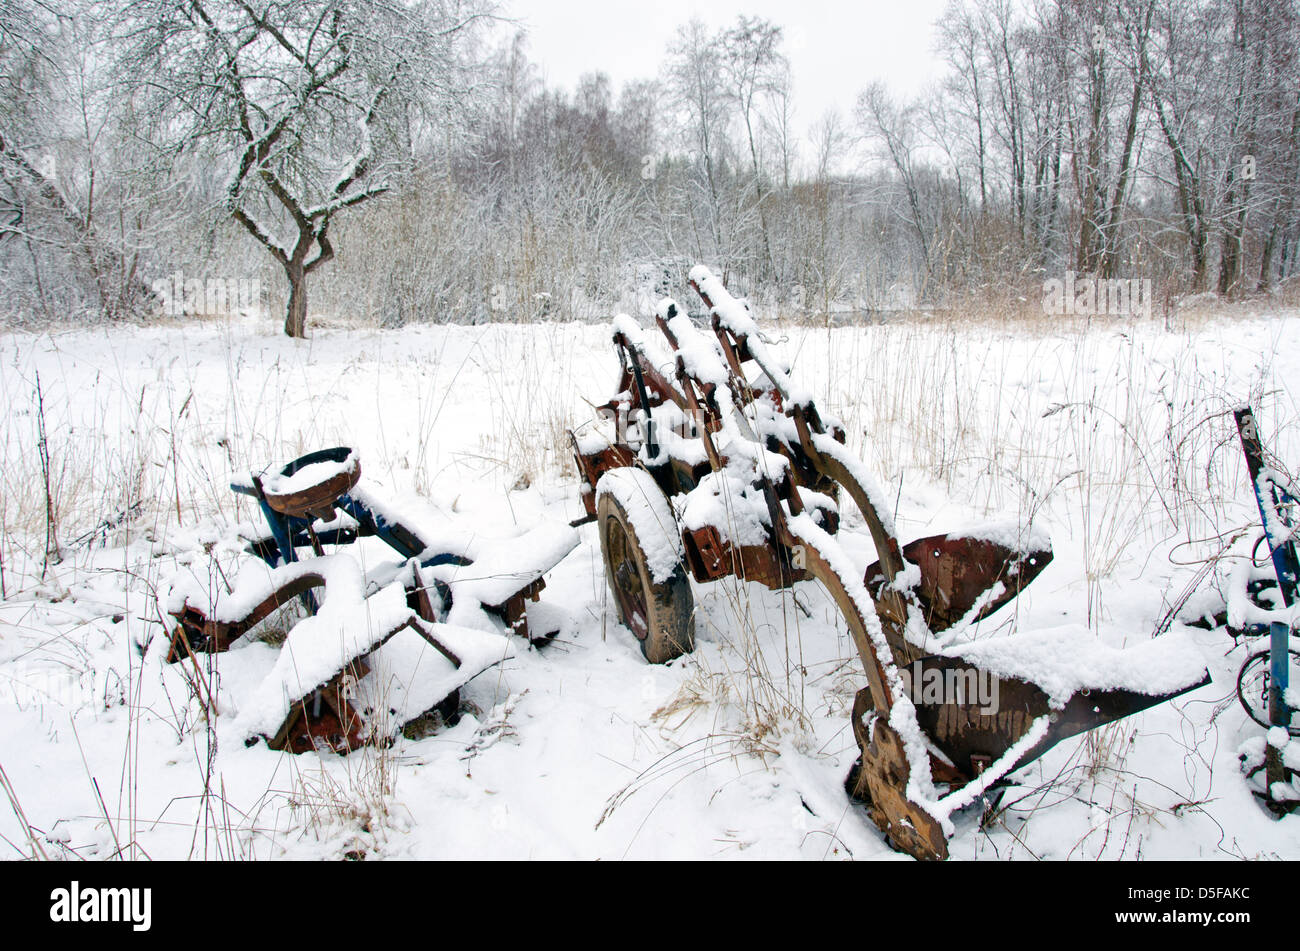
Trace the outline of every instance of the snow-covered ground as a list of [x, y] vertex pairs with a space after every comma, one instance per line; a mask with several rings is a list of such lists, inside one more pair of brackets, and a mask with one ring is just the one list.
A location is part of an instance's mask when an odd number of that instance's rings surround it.
[[[864, 675], [831, 598], [811, 582], [780, 594], [732, 580], [697, 587], [697, 651], [667, 666], [647, 666], [609, 598], [594, 527], [548, 576], [543, 599], [568, 615], [556, 640], [540, 650], [524, 643], [462, 691], [464, 715], [456, 727], [346, 757], [284, 754], [238, 742], [230, 729], [278, 649], [254, 635], [215, 659], [215, 722], [179, 667], [168, 666], [157, 598], [180, 567], [209, 571], [209, 547], [229, 572], [245, 557], [222, 546], [235, 524], [259, 517], [249, 500], [228, 491], [229, 477], [333, 445], [354, 447], [367, 482], [418, 522], [507, 539], [546, 520], [565, 522], [582, 514], [565, 428], [593, 424], [592, 406], [610, 398], [618, 367], [606, 327], [571, 325], [319, 329], [308, 342], [288, 341], [270, 322], [232, 322], [0, 335], [0, 402], [4, 410], [0, 630], [0, 856], [193, 857], [897, 858], [841, 785], [856, 753], [847, 714]], [[1230, 409], [1251, 400], [1265, 441], [1284, 462], [1300, 463], [1300, 317], [1262, 317], [1177, 323], [1060, 320], [1031, 326], [916, 322], [829, 330], [765, 324], [800, 385], [848, 425], [850, 447], [892, 496], [903, 541], [991, 518], [1032, 518], [1052, 538], [1056, 559], [1019, 601], [982, 624], [973, 637], [1016, 629], [1132, 646], [1167, 628], [1187, 632], [1213, 676], [1212, 685], [1124, 722], [1063, 743], [1025, 770], [981, 828], [981, 803], [955, 816], [954, 859], [1300, 857], [1300, 815], [1274, 821], [1249, 795], [1237, 751], [1263, 734], [1236, 704], [1235, 674], [1253, 645], [1180, 623], [1216, 605], [1217, 592], [1247, 551], [1256, 516]], [[46, 505], [39, 433], [43, 417], [62, 561], [45, 565]], [[859, 515], [849, 506], [841, 538], [862, 569], [874, 556]], [[295, 620], [287, 608], [264, 625], [282, 631]], [[357, 552], [376, 561], [388, 550], [367, 541]]]

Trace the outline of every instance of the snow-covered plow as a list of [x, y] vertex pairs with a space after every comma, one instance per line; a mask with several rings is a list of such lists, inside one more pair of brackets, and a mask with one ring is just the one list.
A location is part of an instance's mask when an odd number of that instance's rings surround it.
[[[668, 661], [694, 648], [694, 603], [688, 573], [701, 583], [732, 575], [778, 590], [808, 579], [822, 582], [844, 616], [865, 670], [867, 685], [858, 695], [852, 722], [861, 754], [846, 783], [893, 845], [918, 858], [945, 859], [952, 814], [1061, 740], [1152, 706], [1208, 682], [1207, 671], [1187, 639], [1166, 636], [1127, 650], [1035, 634], [962, 641], [962, 633], [1016, 597], [1051, 561], [1048, 539], [1020, 526], [995, 526], [959, 535], [939, 535], [900, 546], [884, 497], [863, 465], [846, 450], [844, 426], [820, 411], [764, 340], [743, 302], [733, 298], [706, 267], [692, 269], [690, 283], [710, 312], [711, 333], [698, 326], [669, 298], [656, 307], [657, 336], [623, 315], [612, 326], [622, 368], [617, 394], [599, 410], [616, 424], [614, 437], [571, 433], [588, 521], [596, 521], [608, 580], [619, 614], [651, 662]], [[842, 492], [858, 507], [879, 559], [863, 570], [837, 541]]]
[[[511, 654], [510, 642], [500, 631], [540, 638], [556, 632], [556, 614], [538, 601], [547, 571], [577, 545], [577, 533], [565, 526], [541, 526], [522, 535], [493, 542], [472, 531], [429, 537], [361, 481], [359, 459], [343, 446], [303, 456], [272, 475], [254, 473], [231, 483], [233, 491], [256, 498], [270, 532], [245, 539], [247, 551], [256, 556], [231, 585], [222, 575], [179, 574], [172, 582], [163, 608], [175, 620], [167, 661], [192, 664], [202, 680], [198, 655], [224, 652], [279, 608], [299, 598], [308, 614], [289, 631], [275, 662], [238, 714], [241, 735], [294, 753], [317, 749], [345, 753], [367, 743], [384, 743], [408, 723], [436, 710], [445, 721], [455, 716], [462, 685]], [[364, 537], [377, 537], [399, 556], [369, 564], [342, 550]]]

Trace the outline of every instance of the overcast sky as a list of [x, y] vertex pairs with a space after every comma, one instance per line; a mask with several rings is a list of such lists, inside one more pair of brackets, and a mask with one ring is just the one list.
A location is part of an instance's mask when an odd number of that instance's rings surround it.
[[915, 94], [940, 72], [932, 48], [933, 25], [945, 7], [945, 0], [861, 0], [855, 3], [836, 0], [643, 0], [634, 4], [617, 0], [512, 0], [511, 11], [529, 31], [529, 57], [540, 66], [549, 86], [573, 88], [582, 73], [600, 71], [609, 74], [616, 90], [628, 79], [655, 77], [665, 49], [678, 27], [696, 15], [712, 28], [732, 24], [740, 13], [769, 19], [784, 27], [786, 54], [791, 58], [798, 129], [806, 131], [830, 108], [837, 107], [848, 118], [859, 90], [873, 80], [884, 80], [896, 93]]

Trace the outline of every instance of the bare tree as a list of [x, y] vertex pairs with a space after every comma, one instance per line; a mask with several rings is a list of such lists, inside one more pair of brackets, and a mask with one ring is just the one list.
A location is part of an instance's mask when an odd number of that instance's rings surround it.
[[947, 92], [948, 98], [955, 101], [958, 112], [972, 126], [974, 159], [978, 175], [980, 212], [986, 213], [988, 205], [988, 129], [985, 117], [987, 90], [986, 74], [989, 69], [974, 15], [958, 0], [951, 1], [937, 27], [940, 50], [951, 71]]
[[781, 188], [788, 191], [791, 186], [799, 150], [794, 127], [795, 113], [793, 98], [793, 74], [788, 58], [782, 57], [776, 68], [767, 108], [764, 112], [762, 125], [770, 139], [775, 141], [780, 160]]
[[133, 312], [152, 295], [138, 275], [151, 190], [140, 186], [129, 136], [121, 126], [106, 89], [99, 48], [103, 25], [90, 5], [70, 1], [56, 7], [37, 0], [6, 0], [0, 4], [0, 206], [0, 244], [24, 246], [26, 262], [10, 258], [3, 269], [17, 299], [34, 304], [49, 320], [57, 314], [102, 316], [113, 320]]
[[[1145, 81], [1146, 51], [1154, 9], [1152, 0], [1127, 0], [1114, 6], [1114, 14], [1108, 17], [1109, 4], [1089, 2], [1070, 7], [1073, 15], [1057, 21], [1065, 29], [1056, 36], [1066, 51], [1074, 47], [1078, 37], [1088, 37], [1081, 52], [1083, 69], [1082, 102], [1071, 102], [1069, 123], [1075, 178], [1080, 197], [1080, 227], [1077, 250], [1077, 269], [1109, 278], [1115, 275], [1119, 254], [1118, 245], [1121, 223], [1131, 184]], [[1114, 152], [1112, 142], [1120, 143]]]
[[727, 98], [716, 39], [699, 19], [693, 19], [679, 30], [669, 48], [665, 68], [665, 84], [671, 103], [683, 117], [687, 136], [694, 146], [704, 171], [709, 201], [709, 230], [714, 248], [724, 247], [722, 232], [722, 203], [719, 162], [724, 153], [728, 121]]
[[1186, 241], [1192, 292], [1204, 292], [1208, 279], [1208, 247], [1212, 225], [1212, 196], [1207, 192], [1211, 151], [1207, 148], [1213, 111], [1207, 104], [1215, 94], [1207, 90], [1201, 78], [1212, 72], [1214, 59], [1215, 24], [1205, 18], [1205, 11], [1190, 7], [1179, 0], [1165, 0], [1158, 6], [1153, 23], [1153, 48], [1147, 55], [1146, 74], [1151, 104], [1163, 140], [1168, 148], [1179, 219]]
[[721, 67], [727, 95], [734, 101], [744, 125], [759, 216], [763, 247], [761, 270], [772, 276], [775, 271], [765, 205], [765, 185], [757, 131], [764, 102], [778, 97], [784, 85], [788, 90], [788, 67], [781, 51], [782, 29], [769, 21], [741, 15], [735, 25], [722, 33], [720, 40]]
[[876, 145], [878, 153], [887, 159], [897, 175], [906, 197], [910, 223], [917, 237], [927, 275], [933, 270], [931, 247], [933, 229], [921, 196], [921, 166], [919, 152], [915, 143], [918, 109], [915, 103], [898, 104], [881, 83], [876, 82], [867, 87], [859, 96], [856, 106], [856, 116], [860, 131], [867, 140]]
[[414, 117], [453, 96], [462, 83], [457, 46], [488, 13], [477, 0], [407, 4], [394, 0], [309, 0], [288, 4], [257, 0], [135, 0], [125, 6], [119, 24], [125, 94], [156, 114], [154, 126], [160, 145], [175, 152], [201, 151], [230, 169], [224, 210], [278, 262], [290, 286], [284, 332], [295, 338], [306, 334], [308, 275], [335, 256], [329, 229], [337, 216], [388, 191], [393, 176], [410, 166], [410, 124]]
[[0, 248], [21, 241], [28, 257], [40, 304], [47, 314], [51, 311], [43, 283], [40, 257], [35, 246], [40, 237], [33, 235], [32, 203], [39, 202], [59, 209], [63, 198], [50, 180], [54, 176], [46, 161], [36, 153], [45, 136], [38, 120], [42, 102], [52, 100], [53, 75], [58, 67], [48, 52], [54, 18], [49, 8], [22, 0], [0, 0]]
[[1234, 132], [1229, 167], [1233, 179], [1229, 187], [1222, 241], [1219, 293], [1230, 294], [1253, 289], [1246, 273], [1250, 217], [1257, 222], [1258, 275], [1253, 288], [1264, 289], [1271, 283], [1278, 239], [1294, 222], [1299, 172], [1296, 156], [1300, 146], [1300, 75], [1297, 69], [1297, 46], [1300, 42], [1300, 16], [1291, 0], [1259, 0], [1237, 3], [1232, 11], [1232, 26], [1230, 86], [1233, 91]]

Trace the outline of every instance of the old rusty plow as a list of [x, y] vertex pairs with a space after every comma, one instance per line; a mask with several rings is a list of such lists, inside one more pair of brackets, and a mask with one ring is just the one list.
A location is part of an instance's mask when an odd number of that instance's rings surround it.
[[[557, 612], [538, 602], [544, 574], [577, 544], [577, 534], [567, 525], [543, 525], [516, 537], [492, 541], [471, 530], [432, 536], [410, 523], [361, 480], [359, 457], [347, 447], [306, 454], [275, 473], [252, 473], [231, 483], [233, 491], [255, 498], [270, 530], [244, 540], [255, 561], [231, 586], [221, 577], [204, 585], [194, 573], [175, 578], [163, 605], [173, 620], [167, 662], [191, 665], [201, 681], [200, 655], [224, 653], [280, 608], [298, 598], [307, 614], [287, 634], [276, 662], [238, 713], [238, 732], [250, 743], [264, 738], [272, 748], [296, 753], [315, 750], [345, 753], [367, 744], [386, 743], [405, 726], [435, 712], [445, 721], [455, 717], [462, 685], [510, 655], [509, 633], [540, 639], [555, 633]], [[351, 555], [348, 547], [369, 536], [381, 540], [397, 558], [363, 560]]]
[[[1123, 650], [1031, 633], [961, 641], [960, 633], [1013, 600], [1052, 560], [1047, 540], [1017, 526], [924, 538], [900, 546], [884, 497], [863, 464], [847, 451], [844, 426], [819, 410], [762, 337], [746, 306], [704, 267], [695, 267], [689, 281], [708, 311], [709, 329], [700, 327], [670, 298], [657, 305], [654, 334], [624, 315], [614, 319], [613, 340], [622, 362], [617, 394], [599, 409], [615, 425], [613, 439], [591, 432], [571, 435], [587, 515], [577, 523], [595, 521], [610, 585], [619, 614], [651, 662], [666, 662], [694, 648], [694, 602], [687, 572], [701, 583], [732, 575], [779, 590], [810, 578], [824, 584], [846, 621], [867, 677], [853, 708], [852, 724], [860, 755], [846, 783], [893, 846], [919, 859], [944, 859], [954, 813], [1062, 740], [1130, 715], [1208, 683], [1206, 668], [1185, 642], [1166, 636]], [[878, 558], [865, 569], [846, 554], [837, 537], [844, 493], [861, 512]], [[925, 684], [975, 684], [978, 678], [996, 679], [995, 710], [968, 693], [919, 689]]]

